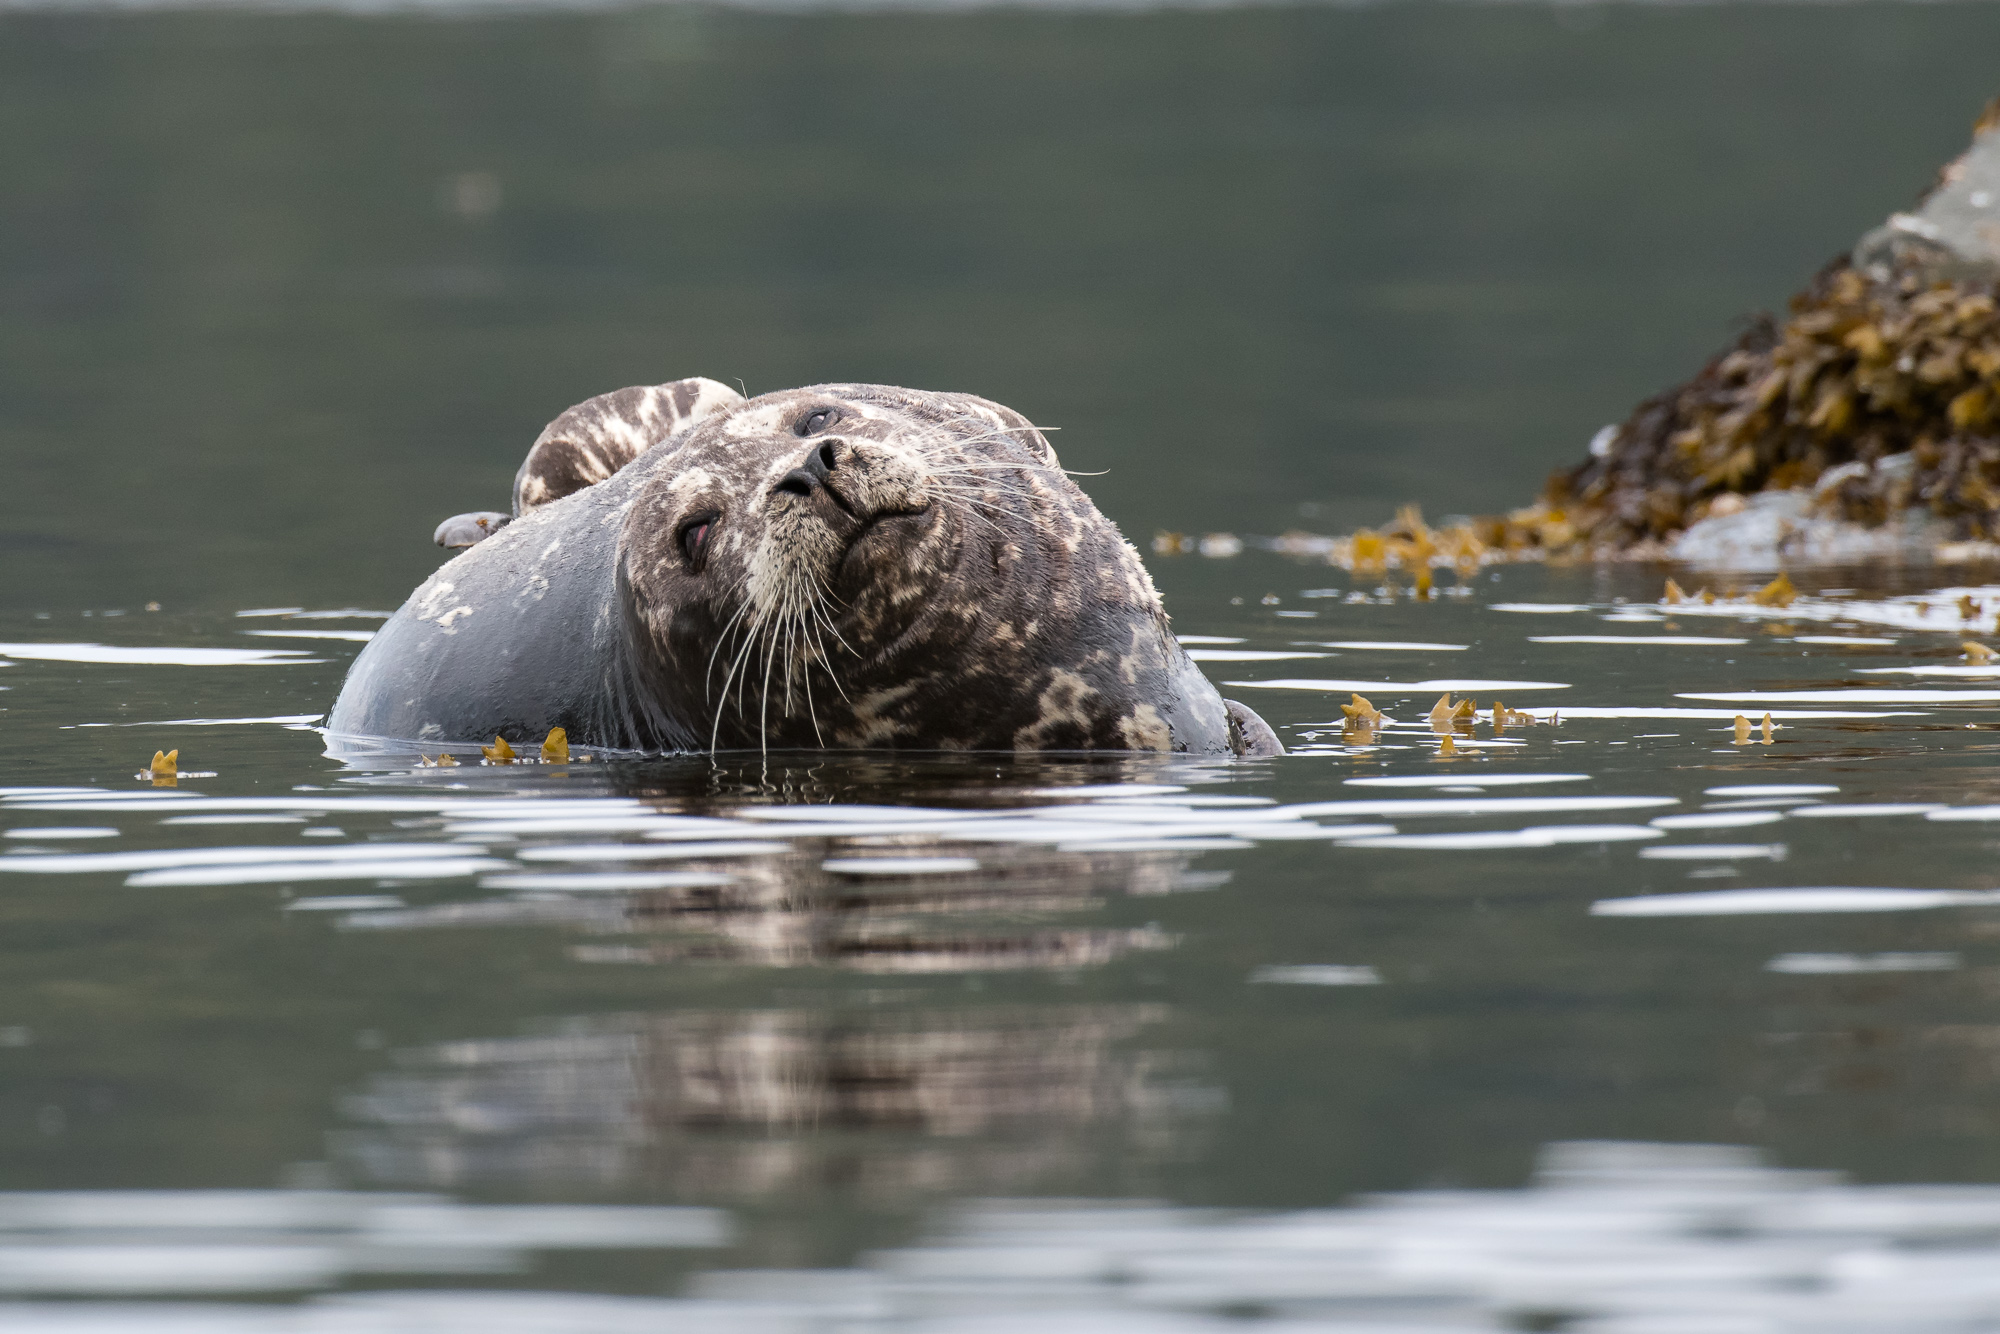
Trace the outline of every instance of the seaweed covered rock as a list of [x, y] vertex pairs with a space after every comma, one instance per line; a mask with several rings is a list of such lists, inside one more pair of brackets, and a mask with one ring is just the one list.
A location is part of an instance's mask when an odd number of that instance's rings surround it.
[[1642, 404], [1625, 422], [1598, 433], [1586, 462], [1553, 478], [1539, 504], [1509, 519], [1571, 537], [1582, 555], [1660, 557], [1736, 566], [2000, 555], [2000, 407], [2000, 100], [1980, 119], [1971, 149], [1947, 167], [1915, 210], [1896, 215], [1823, 269], [1796, 298], [1784, 323], [1762, 317], [1689, 381]]

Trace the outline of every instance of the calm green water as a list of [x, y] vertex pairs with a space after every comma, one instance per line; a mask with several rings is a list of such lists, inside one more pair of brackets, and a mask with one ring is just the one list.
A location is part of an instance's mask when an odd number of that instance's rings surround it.
[[[2000, 1174], [1992, 824], [1946, 814], [1999, 800], [2000, 684], [1963, 668], [1949, 575], [1798, 574], [1813, 596], [1784, 615], [1668, 613], [1656, 571], [1496, 570], [1429, 604], [1272, 554], [1152, 562], [1182, 634], [1215, 637], [1209, 667], [1295, 746], [1286, 760], [1225, 766], [1126, 760], [698, 759], [553, 771], [342, 769], [312, 730], [374, 618], [274, 611], [387, 612], [435, 565], [438, 518], [503, 501], [519, 456], [549, 416], [601, 389], [700, 373], [762, 389], [849, 378], [981, 391], [1032, 415], [1127, 533], [1339, 529], [1419, 498], [1433, 516], [1516, 504], [1586, 440], [1921, 186], [1988, 95], [2000, 11], [1868, 6], [1640, 11], [1453, 8], [1113, 15], [776, 16], [688, 10], [474, 19], [8, 14], [0, 37], [0, 767], [0, 1292], [13, 1328], [369, 1329], [783, 1327], [1068, 1310], [1074, 1328], [1186, 1327], [1270, 1315], [1348, 1328], [1598, 1328], [1673, 1310], [1807, 1329], [1988, 1328]], [[1423, 712], [1452, 681], [1480, 702], [1567, 715], [1438, 755]], [[1689, 900], [1660, 916], [1591, 906], [1649, 895], [1830, 887], [1897, 894]], [[1402, 720], [1371, 747], [1342, 743], [1342, 681]], [[1310, 1244], [1242, 1241], [1267, 1211], [1326, 1209]], [[191, 777], [168, 795], [133, 779], [155, 748], [177, 747]], [[1882, 1187], [1953, 1184], [1949, 1197], [1762, 1174], [1753, 1155]], [[1375, 1243], [1421, 1215], [1415, 1251], [1357, 1261], [1343, 1226]], [[968, 1201], [1057, 1197], [1066, 1213], [965, 1213]], [[1732, 743], [1731, 715], [1778, 719], [1773, 745]], [[1631, 1244], [1584, 1281], [1576, 1257], [1614, 1233]], [[713, 1277], [741, 1270], [843, 1269], [816, 1279]], [[1724, 1149], [1548, 1149], [1579, 1139]], [[2000, 589], [1978, 588], [1973, 626], [1991, 635]], [[185, 648], [269, 661], [159, 662]], [[571, 1295], [481, 1306], [494, 1288]]]

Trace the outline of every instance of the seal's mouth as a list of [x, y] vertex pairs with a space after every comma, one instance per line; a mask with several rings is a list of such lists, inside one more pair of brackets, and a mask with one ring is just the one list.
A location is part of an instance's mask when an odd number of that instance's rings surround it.
[[851, 519], [857, 519], [861, 517], [857, 512], [853, 504], [842, 494], [840, 489], [828, 481], [822, 485], [822, 489], [831, 502]]
[[835, 563], [836, 577], [844, 582], [863, 573], [863, 568], [878, 557], [887, 554], [881, 549], [892, 545], [900, 549], [931, 512], [928, 504], [915, 508], [885, 510], [865, 517], [849, 538], [841, 555]]

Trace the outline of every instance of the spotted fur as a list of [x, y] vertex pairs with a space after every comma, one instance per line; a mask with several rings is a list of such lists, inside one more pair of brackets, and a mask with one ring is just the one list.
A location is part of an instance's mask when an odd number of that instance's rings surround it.
[[[1276, 739], [1249, 710], [1223, 702], [1180, 647], [1140, 557], [1064, 472], [1044, 435], [1019, 413], [975, 396], [845, 384], [723, 400], [703, 389], [676, 409], [692, 419], [659, 437], [659, 390], [630, 390], [592, 400], [551, 425], [521, 473], [539, 486], [513, 525], [444, 566], [389, 623], [358, 661], [329, 722], [333, 732], [440, 742], [563, 726], [576, 744], [643, 750], [830, 747], [1036, 751], [1079, 749], [1278, 754]], [[659, 441], [610, 466], [618, 451], [651, 435]], [[604, 467], [607, 475], [553, 498], [553, 491]]]
[[516, 516], [610, 477], [649, 449], [713, 413], [744, 402], [740, 393], [714, 380], [694, 377], [659, 385], [630, 387], [597, 396], [566, 410], [542, 431], [516, 474], [513, 501]]

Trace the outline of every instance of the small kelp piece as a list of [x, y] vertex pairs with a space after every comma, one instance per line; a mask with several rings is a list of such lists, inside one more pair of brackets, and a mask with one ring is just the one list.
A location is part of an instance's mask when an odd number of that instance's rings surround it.
[[1761, 726], [1761, 736], [1762, 744], [1770, 745], [1773, 741], [1774, 724], [1770, 713], [1766, 712], [1762, 717]]
[[1665, 583], [1662, 600], [1668, 605], [1678, 605], [1685, 601], [1687, 596], [1684, 592], [1672, 578], [1668, 578]]
[[482, 753], [488, 763], [498, 765], [510, 765], [516, 762], [516, 754], [511, 746], [503, 737], [496, 735], [494, 745], [481, 747]]
[[547, 764], [559, 764], [569, 762], [569, 748], [565, 729], [560, 726], [551, 729], [541, 747], [541, 762]]
[[1967, 641], [1960, 644], [1966, 662], [1975, 665], [1984, 665], [1992, 661], [1997, 656], [1996, 651], [1985, 645], [1974, 641]]
[[1351, 703], [1340, 706], [1346, 719], [1354, 725], [1371, 728], [1379, 725], [1384, 716], [1368, 699], [1357, 694], [1353, 694]]
[[176, 786], [178, 779], [178, 748], [167, 752], [156, 751], [149, 764], [148, 773], [154, 786]]
[[1510, 710], [1501, 701], [1495, 700], [1491, 714], [1492, 724], [1497, 731], [1512, 726], [1528, 726], [1534, 724], [1537, 720], [1530, 712]]
[[1375, 741], [1377, 731], [1385, 716], [1364, 697], [1354, 693], [1351, 703], [1340, 706], [1343, 714], [1342, 738], [1348, 745], [1372, 745]]
[[1751, 740], [1752, 729], [1749, 719], [1743, 715], [1736, 715], [1734, 722], [1734, 744], [1748, 744]]
[[1380, 534], [1366, 528], [1356, 531], [1351, 540], [1351, 562], [1356, 571], [1371, 571], [1386, 568], [1387, 544]]
[[440, 753], [435, 760], [420, 754], [418, 768], [459, 767], [460, 762], [447, 753]]
[[1428, 715], [1428, 721], [1433, 732], [1441, 734], [1449, 733], [1456, 712], [1447, 692], [1441, 696]]
[[1750, 600], [1755, 605], [1781, 608], [1790, 606], [1798, 595], [1798, 591], [1786, 573], [1781, 572], [1775, 579], [1751, 596]]
[[1439, 748], [1437, 754], [1439, 758], [1447, 759], [1460, 757], [1452, 735], [1447, 731], [1440, 737]]

